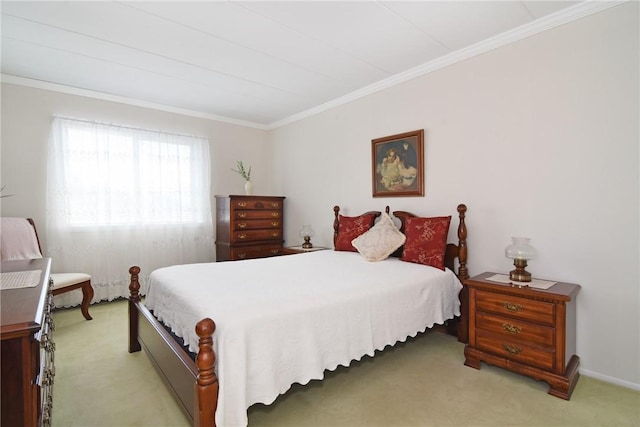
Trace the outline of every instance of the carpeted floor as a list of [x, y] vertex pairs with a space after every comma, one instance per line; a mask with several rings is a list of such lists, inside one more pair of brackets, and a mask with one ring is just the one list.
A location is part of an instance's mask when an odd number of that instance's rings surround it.
[[[497, 368], [484, 365], [478, 370], [464, 366], [463, 347], [455, 338], [437, 333], [427, 333], [379, 353], [373, 358], [366, 357], [346, 368], [327, 373], [324, 381], [314, 381], [304, 386], [295, 385], [271, 406], [255, 405], [248, 410], [250, 426], [523, 426], [640, 426], [640, 393], [584, 376], [580, 378], [571, 400], [566, 401], [547, 395], [547, 384]], [[164, 384], [155, 372], [144, 352], [129, 354], [127, 350], [127, 305], [125, 300], [91, 306], [93, 321], [85, 321], [78, 309], [54, 311], [56, 349], [53, 426], [188, 426], [187, 421]]]

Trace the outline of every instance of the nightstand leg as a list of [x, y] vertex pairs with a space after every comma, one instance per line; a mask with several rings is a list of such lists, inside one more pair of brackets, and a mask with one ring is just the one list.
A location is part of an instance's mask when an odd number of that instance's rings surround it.
[[570, 400], [571, 395], [576, 385], [580, 375], [578, 371], [579, 357], [574, 354], [566, 368], [564, 376], [560, 377], [555, 377], [545, 378], [544, 380], [550, 385], [549, 394], [566, 400]]
[[468, 345], [466, 345], [464, 350], [465, 360], [464, 365], [477, 369], [480, 369], [480, 355], [481, 354]]

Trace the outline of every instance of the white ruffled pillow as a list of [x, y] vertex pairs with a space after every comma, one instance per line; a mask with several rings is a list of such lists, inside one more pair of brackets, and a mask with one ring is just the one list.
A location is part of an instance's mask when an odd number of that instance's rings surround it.
[[383, 213], [379, 222], [363, 234], [352, 240], [351, 244], [357, 249], [360, 254], [364, 256], [367, 261], [381, 261], [387, 258], [396, 250], [404, 244], [406, 239], [405, 235], [399, 231], [388, 214]]

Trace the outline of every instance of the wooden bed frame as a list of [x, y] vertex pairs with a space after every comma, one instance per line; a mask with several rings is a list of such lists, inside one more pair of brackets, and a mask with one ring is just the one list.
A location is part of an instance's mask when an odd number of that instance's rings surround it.
[[[129, 342], [128, 349], [130, 353], [140, 351], [143, 347], [160, 375], [176, 398], [186, 416], [193, 421], [193, 426], [215, 426], [215, 415], [218, 397], [218, 381], [215, 371], [216, 355], [213, 349], [213, 335], [216, 327], [214, 321], [208, 318], [199, 321], [195, 327], [199, 340], [199, 349], [195, 362], [176, 340], [142, 303], [140, 298], [139, 267], [134, 266], [129, 269], [131, 278], [129, 304]], [[462, 281], [469, 277], [466, 265], [467, 259], [467, 232], [465, 217], [467, 207], [461, 203], [457, 208], [459, 216], [458, 234], [458, 244], [448, 244], [444, 264], [454, 272], [454, 258], [458, 258], [458, 277]], [[447, 326], [448, 332], [458, 335], [459, 341], [466, 342], [468, 336], [466, 296], [461, 291], [461, 317]], [[403, 211], [396, 211], [392, 214], [401, 220], [401, 231], [404, 231], [405, 219], [417, 216]], [[337, 234], [339, 222], [339, 206], [334, 208], [334, 241]], [[389, 213], [388, 206], [385, 211]]]

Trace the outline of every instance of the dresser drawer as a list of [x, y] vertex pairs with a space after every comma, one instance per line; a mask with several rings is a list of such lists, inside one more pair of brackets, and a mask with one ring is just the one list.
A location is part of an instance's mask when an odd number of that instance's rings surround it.
[[245, 230], [247, 231], [239, 230], [233, 231], [231, 238], [231, 243], [237, 243], [257, 241], [268, 240], [282, 240], [282, 231], [279, 229], [270, 229], [272, 230], [264, 229], [258, 230]]
[[240, 220], [233, 223], [234, 230], [241, 230], [264, 229], [279, 229], [283, 223], [278, 219], [267, 219], [265, 220], [250, 220], [244, 221]]
[[258, 258], [276, 256], [281, 254], [282, 247], [279, 245], [267, 245], [263, 246], [252, 246], [244, 248], [240, 247], [232, 248], [230, 252], [230, 258], [233, 260], [238, 260]]
[[476, 293], [476, 310], [501, 314], [548, 325], [555, 326], [555, 304], [547, 302], [528, 299], [509, 295], [478, 290]]
[[548, 371], [554, 371], [555, 351], [551, 348], [545, 348], [532, 345], [526, 344], [518, 340], [511, 340], [505, 337], [501, 337], [481, 331], [477, 331], [476, 340], [476, 347], [480, 350], [490, 353], [531, 366], [533, 366]]
[[522, 340], [534, 344], [551, 347], [554, 345], [555, 329], [551, 327], [507, 317], [495, 315], [483, 312], [476, 312], [476, 328], [502, 337], [506, 339]]
[[283, 202], [279, 200], [248, 200], [241, 199], [237, 200], [232, 200], [232, 207], [235, 209], [251, 210], [258, 209], [282, 209]]
[[245, 220], [268, 219], [282, 219], [282, 212], [274, 210], [256, 210], [252, 211], [248, 210], [244, 210], [242, 211], [235, 211], [232, 216], [233, 220]]

